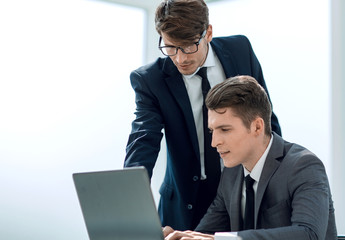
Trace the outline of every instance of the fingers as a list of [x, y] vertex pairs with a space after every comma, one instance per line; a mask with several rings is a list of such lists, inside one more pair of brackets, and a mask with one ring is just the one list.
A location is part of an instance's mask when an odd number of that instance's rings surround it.
[[166, 226], [162, 228], [164, 237], [167, 237], [170, 233], [174, 232], [174, 229], [169, 226]]
[[166, 236], [165, 235], [165, 240], [214, 240], [214, 236], [197, 232], [191, 231], [173, 231], [173, 232]]
[[186, 232], [179, 231], [175, 231], [169, 234], [169, 235], [165, 237], [165, 240], [186, 240], [193, 239], [193, 235], [189, 234]]
[[189, 235], [190, 234], [194, 237], [191, 239], [206, 240], [214, 240], [214, 235], [205, 234], [198, 232], [193, 231], [189, 231]]
[[209, 240], [214, 240], [214, 235], [205, 234], [198, 232], [194, 232], [190, 233], [192, 234], [194, 238], [192, 239], [196, 239]]

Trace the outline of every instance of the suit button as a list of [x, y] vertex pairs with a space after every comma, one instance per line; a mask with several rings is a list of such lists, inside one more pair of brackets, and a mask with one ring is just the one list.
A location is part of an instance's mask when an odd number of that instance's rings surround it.
[[188, 204], [187, 206], [188, 210], [192, 210], [193, 206], [192, 204]]
[[193, 181], [198, 181], [199, 177], [198, 176], [194, 176], [193, 179]]

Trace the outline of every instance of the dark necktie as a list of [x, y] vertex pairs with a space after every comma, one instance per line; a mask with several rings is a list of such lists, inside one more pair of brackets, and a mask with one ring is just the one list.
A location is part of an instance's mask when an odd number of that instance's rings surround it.
[[255, 180], [251, 178], [249, 174], [245, 177], [246, 193], [246, 202], [245, 206], [244, 225], [244, 230], [250, 229], [254, 229], [254, 195], [253, 184], [255, 181]]
[[204, 140], [204, 150], [205, 172], [208, 180], [213, 180], [218, 184], [220, 173], [220, 157], [215, 148], [212, 148], [211, 145], [212, 136], [209, 130], [208, 125], [208, 112], [207, 108], [205, 104], [205, 99], [207, 94], [210, 89], [210, 85], [207, 76], [207, 69], [208, 68], [205, 67], [201, 68], [200, 69], [197, 73], [202, 79], [202, 84], [203, 104], [202, 108], [203, 114], [203, 118]]

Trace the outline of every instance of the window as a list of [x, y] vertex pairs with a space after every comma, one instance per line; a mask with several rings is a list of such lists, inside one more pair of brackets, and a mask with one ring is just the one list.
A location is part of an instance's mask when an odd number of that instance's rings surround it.
[[34, 0], [30, 1], [20, 0], [17, 1], [1, 1], [0, 6], [0, 26], [1, 30], [0, 53], [0, 157], [1, 161], [0, 186], [3, 192], [0, 202], [2, 211], [0, 239], [47, 239], [82, 239], [87, 237], [72, 180], [72, 172], [90, 171], [121, 168], [124, 160], [126, 142], [134, 115], [134, 93], [130, 85], [129, 72], [143, 64], [143, 46], [144, 10], [99, 1], [77, 0]]

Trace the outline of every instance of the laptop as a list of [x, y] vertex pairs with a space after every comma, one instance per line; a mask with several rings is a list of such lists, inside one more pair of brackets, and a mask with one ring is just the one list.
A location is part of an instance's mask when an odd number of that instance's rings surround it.
[[151, 190], [148, 174], [144, 167], [134, 167], [117, 170], [93, 172], [74, 173], [73, 178], [88, 234], [90, 240], [164, 240], [160, 221]]

